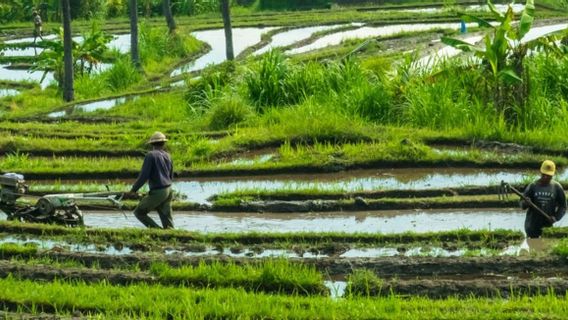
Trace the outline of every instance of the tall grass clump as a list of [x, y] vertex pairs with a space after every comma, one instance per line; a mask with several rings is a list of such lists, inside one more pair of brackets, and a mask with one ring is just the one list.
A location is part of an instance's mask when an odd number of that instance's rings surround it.
[[351, 296], [375, 296], [378, 291], [379, 293], [383, 285], [383, 280], [376, 276], [372, 271], [365, 269], [357, 269], [352, 272], [347, 278], [347, 284], [346, 293]]
[[553, 248], [552, 253], [559, 256], [563, 257], [568, 258], [568, 239], [566, 238], [562, 240]]
[[[479, 70], [467, 68], [459, 62], [445, 62], [438, 66], [431, 74], [410, 76], [404, 83], [402, 109], [402, 122], [418, 127], [437, 129], [463, 128], [474, 122], [483, 123], [476, 118], [480, 117], [484, 120], [491, 120], [484, 126], [489, 129], [500, 116], [493, 110], [484, 110], [480, 113], [478, 109], [472, 108], [472, 106], [483, 106], [490, 102], [483, 75]], [[488, 119], [487, 112], [491, 112]]]
[[158, 28], [146, 24], [142, 24], [140, 32], [140, 58], [143, 64], [144, 70], [148, 73], [157, 73], [166, 71], [181, 58], [184, 58], [198, 52], [202, 46], [202, 43], [192, 36], [179, 33], [169, 33], [166, 27]]
[[124, 58], [117, 59], [111, 68], [102, 74], [106, 79], [106, 83], [108, 87], [114, 92], [122, 90], [127, 88], [134, 84], [138, 83], [142, 79], [142, 75], [136, 69], [133, 65], [128, 57], [122, 57]]
[[260, 112], [263, 112], [266, 107], [281, 105], [285, 102], [287, 93], [284, 85], [286, 77], [289, 71], [289, 66], [281, 52], [272, 50], [264, 56], [257, 67], [249, 72], [245, 77], [245, 81], [247, 86], [249, 98], [257, 107]]
[[197, 266], [186, 266], [179, 268], [174, 268], [162, 263], [152, 265], [150, 272], [164, 281], [169, 281], [203, 287], [241, 287], [247, 290], [285, 293], [294, 294], [322, 294], [328, 292], [323, 283], [323, 276], [316, 271], [314, 267], [301, 264], [294, 264], [282, 259], [278, 259], [255, 263], [239, 265], [232, 263], [215, 262], [208, 264], [202, 262]]
[[254, 115], [253, 109], [238, 95], [232, 94], [224, 94], [226, 95], [212, 101], [212, 105], [207, 114], [207, 124], [209, 129], [214, 130], [219, 130], [228, 129], [244, 121]]
[[250, 70], [245, 76], [246, 91], [248, 92], [248, 96], [259, 112], [264, 112], [271, 107], [297, 104], [303, 101], [309, 97], [326, 91], [324, 80], [325, 74], [325, 69], [315, 63], [299, 64], [294, 64], [287, 60], [282, 53], [276, 50], [272, 50], [263, 57], [259, 63]]
[[235, 65], [233, 61], [226, 61], [220, 64], [207, 67], [201, 72], [201, 76], [199, 80], [188, 84], [187, 89], [184, 94], [185, 99], [191, 112], [196, 115], [202, 115], [205, 110], [209, 108], [214, 100], [221, 97], [226, 87], [232, 83], [235, 75]]

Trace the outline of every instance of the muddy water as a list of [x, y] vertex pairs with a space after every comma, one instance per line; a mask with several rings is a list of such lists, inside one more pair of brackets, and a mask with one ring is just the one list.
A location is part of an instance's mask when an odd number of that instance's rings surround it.
[[[124, 34], [122, 35], [115, 35], [113, 40], [111, 40], [107, 47], [112, 50], [117, 50], [121, 53], [127, 53], [130, 49], [130, 34]], [[0, 50], [0, 52], [7, 56], [13, 57], [18, 56], [35, 56], [40, 54], [43, 50], [43, 48], [31, 47], [25, 47], [27, 48], [8, 49]], [[28, 37], [26, 38], [22, 38], [10, 40], [5, 42], [6, 44], [25, 43], [33, 43], [34, 37]], [[83, 40], [83, 36], [76, 36], [72, 39], [80, 44]], [[54, 35], [43, 36], [45, 40], [52, 40], [57, 37]], [[37, 38], [37, 42], [41, 39]]]
[[521, 42], [524, 43], [535, 39], [539, 37], [544, 35], [562, 30], [564, 30], [568, 28], [568, 24], [564, 23], [565, 24], [557, 24], [545, 26], [537, 27], [533, 27], [523, 38]]
[[[214, 213], [192, 212], [175, 212], [174, 217], [176, 228], [205, 233], [232, 232], [318, 232], [377, 233], [427, 232], [446, 231], [464, 229], [478, 230], [485, 229], [491, 230], [504, 229], [523, 231], [525, 214], [521, 209], [497, 209], [471, 210], [453, 209], [448, 210], [375, 211], [347, 213], [343, 212], [309, 213]], [[106, 227], [111, 226], [116, 228], [129, 227], [141, 228], [142, 224], [128, 211], [126, 219], [121, 212], [106, 212], [84, 211], [86, 225], [96, 227]], [[568, 219], [563, 219], [555, 226], [568, 226]], [[159, 221], [157, 215], [150, 214], [155, 220]]]
[[339, 44], [346, 39], [365, 38], [383, 36], [387, 36], [403, 32], [411, 32], [431, 30], [440, 28], [449, 29], [459, 29], [459, 23], [435, 23], [423, 24], [405, 24], [371, 27], [367, 26], [352, 30], [344, 31], [324, 36], [308, 45], [288, 50], [287, 53], [292, 54], [297, 54], [319, 49]]
[[82, 104], [78, 104], [74, 106], [68, 111], [60, 111], [49, 113], [48, 117], [52, 118], [56, 118], [71, 114], [75, 112], [91, 112], [99, 110], [107, 110], [130, 101], [138, 100], [139, 96], [133, 96], [123, 97], [125, 96], [111, 99], [103, 100]]
[[14, 89], [0, 88], [0, 97], [14, 96], [15, 95], [19, 94], [19, 91]]
[[[470, 186], [495, 186], [497, 191], [497, 185], [503, 180], [512, 184], [522, 183], [528, 176], [530, 181], [536, 177], [534, 170], [475, 169], [471, 168], [413, 168], [411, 169], [386, 169], [354, 170], [321, 174], [285, 174], [258, 176], [238, 177], [200, 178], [189, 180], [178, 179], [174, 182], [173, 189], [185, 197], [186, 201], [202, 203], [208, 203], [208, 198], [216, 194], [241, 190], [251, 190], [263, 191], [286, 190], [290, 191], [308, 189], [314, 189], [344, 192], [352, 192], [397, 189], [401, 190], [418, 189], [429, 189], [452, 188]], [[79, 183], [89, 183], [102, 185], [119, 182], [130, 184], [134, 180], [120, 180], [112, 181], [106, 180], [92, 181], [68, 180], [66, 181], [28, 181], [32, 189], [35, 183], [43, 185], [50, 183], [58, 184], [63, 188], [70, 188]], [[567, 172], [560, 172], [557, 178], [561, 180], [568, 180]], [[265, 158], [261, 157], [254, 161], [261, 161]]]
[[[376, 11], [390, 11], [388, 12], [395, 11], [407, 12], [428, 13], [435, 13], [439, 12], [450, 11], [448, 9], [441, 7], [427, 7], [423, 8], [390, 8], [387, 10], [383, 10], [379, 9]], [[463, 8], [467, 11], [489, 11], [488, 5], [470, 5]], [[505, 13], [508, 9], [508, 5], [502, 4], [494, 4], [494, 5], [498, 12]], [[524, 9], [524, 4], [512, 4], [513, 12], [516, 13], [522, 12]], [[451, 8], [452, 11], [455, 8]]]
[[73, 244], [61, 241], [57, 241], [21, 236], [13, 237], [15, 236], [5, 236], [0, 238], [0, 244], [9, 243], [14, 243], [22, 245], [27, 244], [32, 244], [36, 246], [41, 250], [56, 250], [63, 249], [72, 252], [78, 252], [101, 253], [112, 255], [122, 255], [131, 254], [133, 251], [129, 248], [125, 247], [117, 249], [112, 246], [97, 246], [93, 244]]
[[253, 55], [258, 55], [266, 52], [273, 48], [282, 47], [288, 46], [292, 44], [306, 39], [313, 35], [314, 33], [322, 31], [329, 30], [342, 26], [343, 25], [330, 25], [328, 26], [321, 26], [309, 27], [293, 29], [278, 33], [272, 36], [271, 42], [267, 45], [253, 53]]
[[[38, 82], [43, 90], [51, 83], [55, 81], [53, 77], [53, 72], [50, 71], [45, 74], [45, 78], [41, 81], [44, 75], [44, 71], [35, 71], [19, 69], [9, 69], [7, 65], [0, 65], [0, 80], [17, 81], [25, 81]], [[107, 69], [112, 65], [109, 64], [101, 64], [93, 69], [93, 72], [101, 72]]]
[[[185, 73], [201, 70], [210, 64], [219, 64], [226, 60], [225, 37], [223, 29], [214, 29], [212, 30], [208, 30], [192, 32], [192, 35], [196, 37], [197, 39], [207, 43], [211, 46], [211, 50], [200, 58], [188, 64], [174, 70], [171, 74], [172, 77]], [[247, 48], [259, 42], [260, 42], [262, 34], [273, 29], [272, 27], [265, 28], [232, 28], [234, 51], [235, 56], [236, 56]]]
[[[418, 69], [427, 70], [431, 69], [436, 62], [442, 60], [450, 58], [459, 54], [463, 52], [463, 51], [450, 46], [445, 46], [432, 55], [429, 55], [418, 60], [412, 64], [412, 67]], [[483, 36], [472, 36], [474, 37], [469, 37], [462, 39], [463, 41], [473, 45], [477, 43], [482, 40]]]
[[450, 168], [446, 169], [436, 168], [425, 168], [421, 169], [393, 169], [359, 170], [326, 174], [294, 174], [250, 177], [244, 178], [199, 179], [188, 181], [178, 181], [174, 183], [174, 189], [187, 197], [188, 201], [203, 203], [212, 195], [227, 192], [232, 192], [238, 190], [298, 190], [312, 188], [324, 190], [338, 190], [347, 192], [376, 190], [397, 189], [405, 190], [412, 189], [428, 189], [471, 186], [482, 186], [497, 185], [503, 180], [512, 183], [517, 183], [527, 176], [527, 172], [519, 170], [464, 169]]
[[[21, 70], [7, 69], [8, 65], [0, 65], [0, 80], [17, 81], [25, 81], [25, 80], [39, 83], [43, 76], [44, 72], [42, 71], [35, 71]], [[54, 81], [52, 72], [48, 72], [44, 80], [40, 84], [42, 89], [47, 87], [52, 81]]]

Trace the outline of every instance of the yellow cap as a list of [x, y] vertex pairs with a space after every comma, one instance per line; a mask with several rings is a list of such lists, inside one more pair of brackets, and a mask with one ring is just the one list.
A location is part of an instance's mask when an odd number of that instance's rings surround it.
[[148, 142], [150, 144], [156, 143], [159, 142], [163, 142], [168, 141], [166, 137], [163, 133], [156, 131], [158, 132], [153, 133]]
[[544, 174], [551, 176], [554, 176], [556, 169], [555, 163], [553, 161], [549, 160], [545, 160], [542, 164], [540, 170], [541, 173]]

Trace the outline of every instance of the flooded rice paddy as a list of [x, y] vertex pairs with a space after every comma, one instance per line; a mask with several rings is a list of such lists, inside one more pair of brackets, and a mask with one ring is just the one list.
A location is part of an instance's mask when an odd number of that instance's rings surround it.
[[[318, 190], [351, 192], [396, 189], [400, 190], [419, 189], [432, 189], [473, 186], [496, 186], [503, 180], [509, 183], [520, 183], [534, 172], [518, 170], [511, 170], [440, 168], [419, 168], [417, 169], [391, 169], [361, 170], [324, 174], [290, 174], [236, 178], [232, 177], [213, 179], [209, 178], [174, 182], [173, 188], [192, 202], [206, 203], [210, 197], [216, 194], [232, 192], [242, 190], [256, 190], [260, 191], [317, 189]], [[556, 179], [566, 180], [567, 173], [563, 171]], [[529, 181], [533, 181], [529, 176]]]
[[15, 89], [4, 88], [0, 88], [0, 97], [14, 96], [15, 95], [19, 94], [19, 91]]
[[280, 32], [272, 36], [271, 40], [269, 44], [254, 52], [253, 55], [258, 55], [267, 52], [272, 49], [280, 47], [285, 47], [293, 44], [307, 39], [313, 35], [314, 33], [334, 29], [345, 25], [326, 25], [324, 26], [319, 26], [300, 28], [291, 29], [286, 31]]
[[356, 29], [343, 31], [323, 36], [310, 44], [289, 50], [285, 53], [292, 54], [297, 54], [320, 49], [330, 46], [338, 45], [345, 40], [350, 39], [388, 36], [403, 32], [411, 32], [424, 31], [438, 29], [460, 29], [460, 23], [422, 23], [420, 24], [403, 24], [379, 26], [365, 26]]
[[[208, 30], [192, 32], [191, 34], [201, 41], [208, 43], [211, 48], [211, 50], [196, 60], [174, 70], [170, 76], [176, 76], [181, 74], [200, 70], [211, 64], [219, 64], [226, 60], [225, 41], [224, 29], [211, 29], [213, 30]], [[249, 47], [260, 42], [262, 34], [273, 29], [271, 26], [266, 28], [233, 28], [232, 30], [234, 50], [235, 57], [236, 56]]]
[[[211, 196], [238, 191], [284, 191], [289, 192], [305, 190], [314, 190], [344, 192], [355, 192], [389, 190], [413, 190], [455, 188], [474, 186], [495, 186], [496, 190], [501, 181], [505, 181], [511, 184], [527, 184], [537, 178], [536, 170], [514, 170], [492, 169], [458, 168], [415, 168], [411, 169], [388, 169], [356, 170], [318, 174], [282, 174], [241, 177], [231, 177], [180, 179], [174, 181], [173, 189], [183, 197], [185, 201], [200, 203], [209, 203]], [[61, 189], [70, 189], [78, 183], [100, 185], [110, 184], [119, 182], [129, 184], [134, 180], [117, 180], [79, 181], [75, 180], [61, 181], [33, 181], [28, 181], [31, 191], [34, 191], [34, 184], [44, 185], [52, 183], [57, 185]], [[568, 171], [560, 171], [555, 179], [562, 181], [568, 180]]]
[[59, 111], [50, 113], [47, 116], [51, 118], [57, 118], [72, 114], [76, 112], [91, 112], [99, 110], [107, 110], [130, 101], [135, 101], [141, 96], [135, 95], [133, 96], [124, 96], [116, 98], [101, 100], [87, 103], [79, 104], [73, 106], [67, 110], [63, 111]]
[[[307, 213], [256, 213], [234, 212], [229, 213], [221, 212], [174, 212], [175, 227], [179, 229], [207, 233], [232, 232], [240, 233], [249, 232], [320, 232], [371, 233], [382, 233], [387, 234], [409, 232], [428, 232], [449, 231], [462, 229], [479, 230], [485, 230], [506, 229], [518, 231], [523, 231], [525, 214], [522, 209], [481, 209], [477, 210], [461, 209], [446, 209], [442, 210], [413, 210], [379, 211]], [[143, 226], [130, 212], [106, 211], [84, 211], [85, 224], [92, 227], [143, 228]], [[563, 219], [554, 226], [568, 226], [568, 219]], [[154, 220], [159, 221], [157, 214], [149, 214]]]

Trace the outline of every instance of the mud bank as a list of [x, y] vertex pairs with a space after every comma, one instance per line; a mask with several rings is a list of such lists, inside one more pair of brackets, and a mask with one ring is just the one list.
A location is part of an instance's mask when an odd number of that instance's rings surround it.
[[[567, 259], [562, 257], [550, 256], [543, 257], [531, 256], [514, 257], [509, 255], [500, 257], [386, 257], [364, 258], [290, 258], [286, 260], [295, 263], [301, 263], [315, 266], [321, 272], [335, 278], [345, 276], [357, 269], [368, 269], [380, 278], [398, 278], [467, 276], [464, 278], [481, 277], [505, 278], [510, 277], [529, 279], [535, 276], [568, 276]], [[254, 263], [275, 258], [237, 258], [224, 255], [198, 256], [147, 255], [135, 254], [116, 256], [97, 253], [76, 253], [51, 251], [32, 255], [16, 254], [4, 254], [1, 259], [6, 260], [14, 258], [47, 258], [59, 261], [72, 261], [77, 262], [87, 267], [95, 267], [99, 269], [116, 269], [137, 266], [142, 270], [148, 270], [153, 263], [162, 262], [174, 267], [179, 267], [187, 265], [197, 266], [201, 263], [233, 263], [239, 265]]]

